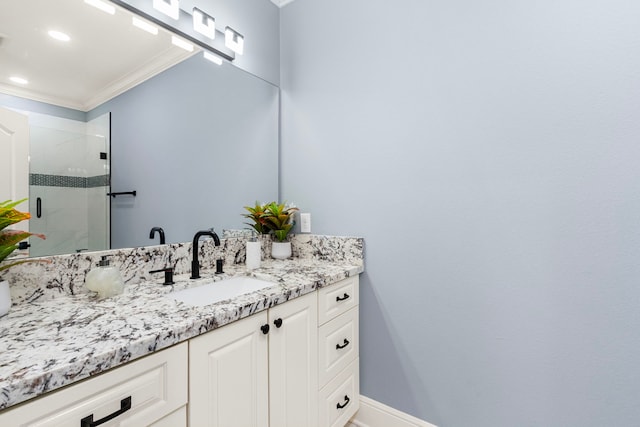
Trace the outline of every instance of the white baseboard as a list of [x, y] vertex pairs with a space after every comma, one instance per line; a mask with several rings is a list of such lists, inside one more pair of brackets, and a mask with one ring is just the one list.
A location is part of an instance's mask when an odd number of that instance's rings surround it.
[[360, 395], [360, 406], [358, 411], [346, 427], [436, 427], [436, 426], [390, 407], [374, 400]]

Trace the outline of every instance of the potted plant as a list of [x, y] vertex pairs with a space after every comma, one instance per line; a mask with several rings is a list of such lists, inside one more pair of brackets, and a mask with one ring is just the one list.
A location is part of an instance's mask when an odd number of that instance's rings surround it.
[[[23, 259], [8, 263], [2, 262], [17, 249], [19, 242], [33, 235], [44, 239], [45, 235], [16, 230], [11, 230], [5, 229], [9, 226], [30, 218], [30, 213], [21, 212], [16, 210], [15, 206], [25, 201], [25, 199], [13, 202], [9, 200], [0, 203], [0, 272], [19, 264], [34, 261], [29, 259]], [[10, 293], [8, 283], [0, 278], [0, 316], [6, 315], [11, 305]]]
[[279, 204], [274, 201], [264, 206], [265, 213], [261, 217], [266, 220], [265, 226], [271, 230], [277, 241], [273, 242], [272, 247], [272, 257], [278, 259], [285, 259], [290, 257], [292, 253], [291, 248], [291, 242], [286, 241], [288, 234], [294, 225], [293, 216], [298, 209], [292, 206], [288, 206], [283, 203]]
[[265, 209], [268, 205], [263, 205], [257, 201], [253, 207], [249, 206], [245, 206], [244, 209], [250, 213], [243, 214], [244, 217], [250, 219], [253, 223], [244, 223], [251, 227], [259, 234], [268, 234], [270, 230], [266, 224], [267, 221], [265, 217]]

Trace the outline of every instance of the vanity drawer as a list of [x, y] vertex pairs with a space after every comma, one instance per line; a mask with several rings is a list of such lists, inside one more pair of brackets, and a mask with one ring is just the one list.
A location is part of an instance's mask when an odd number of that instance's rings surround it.
[[341, 314], [358, 305], [359, 303], [358, 280], [358, 276], [354, 276], [346, 279], [334, 284], [319, 289], [318, 294], [318, 323], [321, 325]]
[[345, 426], [351, 417], [355, 414], [359, 407], [359, 358], [356, 358], [341, 372], [324, 387], [320, 392], [320, 402], [319, 415], [320, 427], [341, 427]]
[[319, 387], [321, 388], [325, 385], [336, 375], [348, 366], [359, 354], [358, 315], [358, 307], [355, 307], [344, 313], [320, 327], [318, 331], [318, 344], [319, 354], [318, 361], [319, 365], [318, 374]]
[[[187, 344], [183, 343], [135, 361], [61, 390], [52, 392], [32, 401], [0, 413], [0, 426], [35, 426], [42, 427], [91, 425], [86, 422], [82, 424], [82, 420], [92, 415], [94, 424], [111, 414], [123, 412], [104, 426], [133, 427], [148, 426], [177, 410], [187, 404]], [[124, 410], [130, 400], [130, 409]]]

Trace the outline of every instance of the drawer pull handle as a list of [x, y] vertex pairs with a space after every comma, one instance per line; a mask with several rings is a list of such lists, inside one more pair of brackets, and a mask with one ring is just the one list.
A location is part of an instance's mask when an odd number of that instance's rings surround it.
[[336, 299], [337, 302], [343, 301], [349, 299], [347, 298], [351, 298], [349, 297], [351, 296], [346, 293], [344, 293], [343, 297], [341, 297], [337, 296]]
[[279, 318], [274, 321], [274, 326], [275, 324], [276, 328], [280, 328], [282, 326], [283, 320], [280, 318]]
[[337, 344], [336, 345], [336, 349], [341, 350], [339, 349], [344, 349], [346, 347], [351, 343], [345, 338], [343, 342], [343, 345]]
[[266, 335], [269, 332], [270, 328], [269, 324], [265, 324], [260, 328], [262, 332], [262, 333]]
[[344, 400], [345, 401], [344, 404], [337, 403], [337, 409], [342, 409], [346, 407], [349, 403], [350, 401], [350, 397], [349, 399], [348, 395], [345, 395]]
[[105, 423], [115, 418], [131, 409], [131, 396], [121, 400], [121, 408], [109, 415], [101, 419], [94, 422], [93, 419], [93, 414], [86, 417], [81, 420], [81, 427], [95, 427]]

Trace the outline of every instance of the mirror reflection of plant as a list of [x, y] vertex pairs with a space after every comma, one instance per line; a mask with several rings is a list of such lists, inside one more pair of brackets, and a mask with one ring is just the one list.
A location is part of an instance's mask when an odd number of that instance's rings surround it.
[[[28, 199], [23, 199], [18, 201], [12, 202], [10, 199], [0, 203], [0, 263], [17, 249], [20, 242], [31, 236], [36, 236], [45, 239], [45, 235], [16, 230], [5, 230], [5, 228], [21, 221], [31, 219], [31, 214], [24, 212], [20, 212], [14, 207]], [[0, 265], [0, 272], [18, 264], [37, 261], [35, 260], [25, 259], [16, 262]]]
[[256, 201], [254, 207], [248, 206], [243, 207], [250, 213], [243, 214], [244, 217], [249, 219], [253, 221], [253, 223], [244, 223], [247, 225], [251, 226], [254, 230], [260, 234], [268, 234], [270, 231], [266, 224], [267, 220], [265, 218], [265, 209], [267, 205], [262, 205], [260, 202]]
[[286, 240], [288, 234], [293, 226], [293, 216], [298, 209], [298, 208], [291, 206], [287, 206], [283, 203], [279, 204], [275, 202], [272, 202], [264, 206], [265, 212], [262, 217], [262, 218], [266, 219], [266, 225], [273, 233], [278, 241], [282, 242]]

